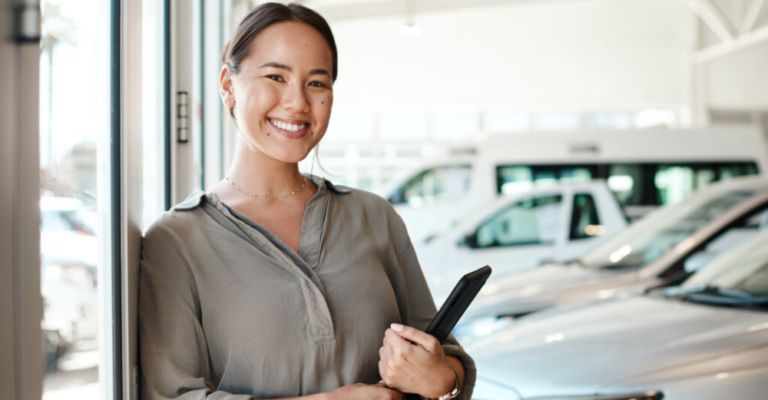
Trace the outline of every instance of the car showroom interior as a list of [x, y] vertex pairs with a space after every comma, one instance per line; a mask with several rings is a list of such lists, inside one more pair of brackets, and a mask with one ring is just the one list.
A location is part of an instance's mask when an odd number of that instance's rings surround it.
[[768, 0], [125, 0], [0, 0], [0, 185], [0, 398], [11, 400], [248, 400], [285, 399], [631, 400], [768, 399]]

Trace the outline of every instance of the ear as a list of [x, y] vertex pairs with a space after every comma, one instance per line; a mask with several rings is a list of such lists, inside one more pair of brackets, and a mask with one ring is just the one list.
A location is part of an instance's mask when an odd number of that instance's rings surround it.
[[226, 108], [231, 109], [235, 104], [234, 88], [232, 78], [232, 74], [230, 73], [230, 69], [228, 65], [224, 65], [221, 70], [220, 77], [220, 95], [223, 103]]

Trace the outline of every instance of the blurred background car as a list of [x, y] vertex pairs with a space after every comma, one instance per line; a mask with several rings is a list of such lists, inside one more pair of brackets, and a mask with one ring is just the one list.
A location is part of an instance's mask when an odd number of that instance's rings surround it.
[[569, 264], [549, 265], [527, 272], [490, 280], [467, 311], [453, 333], [465, 343], [511, 324], [513, 320], [554, 306], [609, 298], [634, 293], [640, 293], [649, 289], [677, 284], [718, 256], [759, 234], [768, 227], [768, 179], [757, 177], [745, 177], [712, 185], [676, 204], [662, 207], [597, 248]]
[[626, 228], [627, 222], [619, 204], [603, 180], [585, 183], [572, 183], [560, 182], [548, 187], [501, 197], [465, 217], [460, 223], [440, 234], [428, 237], [421, 242], [415, 241], [414, 246], [424, 272], [434, 296], [440, 298], [447, 295], [462, 275], [489, 263], [493, 268], [493, 278], [497, 279], [505, 274], [527, 270], [543, 264], [571, 260]]
[[556, 308], [522, 320], [514, 326], [497, 332], [467, 347], [477, 363], [480, 385], [489, 385], [489, 389], [477, 391], [476, 400], [508, 400], [493, 394], [495, 386], [504, 387], [524, 399], [652, 399], [681, 400], [730, 398], [737, 399], [760, 399], [768, 392], [768, 382], [765, 378], [768, 371], [768, 231], [757, 236], [717, 258], [679, 286], [645, 295], [636, 295]]
[[97, 271], [98, 250], [96, 231], [95, 210], [91, 209], [78, 198], [45, 196], [41, 198], [41, 288], [44, 304], [44, 316], [43, 325], [47, 368], [55, 370], [57, 360], [70, 350], [79, 347], [96, 345], [98, 330]]

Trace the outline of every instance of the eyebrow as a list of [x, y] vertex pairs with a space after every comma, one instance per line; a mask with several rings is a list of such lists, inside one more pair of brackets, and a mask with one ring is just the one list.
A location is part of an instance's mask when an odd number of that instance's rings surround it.
[[[291, 72], [292, 68], [290, 66], [276, 62], [268, 62], [259, 66], [258, 68], [269, 68], [267, 67], [282, 69]], [[331, 74], [327, 70], [323, 69], [314, 69], [310, 71], [310, 75], [320, 74], [321, 75], [326, 75], [331, 78]]]

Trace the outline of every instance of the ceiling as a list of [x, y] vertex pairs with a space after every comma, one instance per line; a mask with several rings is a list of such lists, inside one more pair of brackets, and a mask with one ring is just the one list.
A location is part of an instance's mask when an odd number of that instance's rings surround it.
[[[293, 0], [291, 1], [305, 5], [319, 12], [328, 20], [356, 19], [409, 14], [414, 13], [479, 7], [503, 4], [522, 3], [539, 3], [543, 4], [557, 2], [581, 2], [585, 0], [453, 0]], [[267, 1], [251, 0], [252, 5]]]

